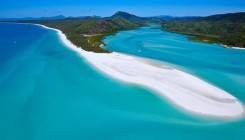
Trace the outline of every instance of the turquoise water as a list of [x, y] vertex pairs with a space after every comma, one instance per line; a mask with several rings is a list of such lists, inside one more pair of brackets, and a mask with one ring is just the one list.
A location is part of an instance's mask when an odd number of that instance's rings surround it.
[[238, 98], [244, 102], [245, 102], [245, 50], [231, 49], [226, 49], [219, 45], [202, 43], [192, 42], [188, 40], [187, 36], [182, 35], [178, 34], [161, 31], [159, 26], [153, 24], [152, 26], [141, 28], [131, 31], [124, 31], [119, 33], [114, 36], [110, 36], [104, 39], [104, 40], [107, 45], [105, 46], [108, 50], [130, 54], [159, 60], [168, 63], [197, 76], [231, 93]]
[[[229, 122], [222, 122], [215, 120], [201, 118], [183, 113], [164, 100], [162, 100], [150, 91], [140, 87], [114, 81], [107, 77], [96, 71], [74, 52], [65, 47], [58, 37], [56, 32], [32, 25], [22, 24], [0, 24], [0, 132], [0, 140], [96, 140], [100, 139], [113, 140], [131, 140], [140, 139], [144, 140], [161, 139], [171, 139], [175, 140], [184, 139], [244, 139], [245, 124], [244, 120]], [[140, 32], [146, 30], [145, 36], [148, 30], [150, 34], [152, 29], [143, 28], [138, 30], [118, 33], [117, 36], [107, 38], [108, 46], [112, 46], [111, 43], [122, 35], [132, 32], [136, 35], [144, 35]], [[242, 87], [243, 73], [244, 64], [243, 63], [236, 69], [237, 72], [232, 69], [227, 71], [238, 77], [241, 81], [240, 85], [233, 80], [230, 82], [238, 87]], [[244, 99], [242, 93], [245, 89], [240, 89], [240, 91], [233, 94]], [[173, 34], [169, 35], [176, 36], [184, 39], [185, 37]], [[209, 80], [208, 76], [203, 73], [203, 77]], [[241, 53], [241, 59], [244, 53], [238, 51], [237, 54]], [[225, 75], [222, 70], [219, 75]], [[127, 51], [134, 50], [134, 46]], [[173, 62], [167, 61], [173, 64], [178, 64]], [[156, 28], [152, 30], [158, 32]]]

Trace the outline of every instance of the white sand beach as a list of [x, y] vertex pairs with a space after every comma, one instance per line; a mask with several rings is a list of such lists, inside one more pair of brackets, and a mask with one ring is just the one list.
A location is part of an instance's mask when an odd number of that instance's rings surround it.
[[148, 88], [152, 90], [165, 100], [169, 100], [175, 106], [188, 112], [200, 115], [216, 117], [225, 118], [238, 118], [244, 116], [244, 107], [242, 103], [237, 99], [227, 92], [212, 85], [192, 75], [187, 73], [165, 65], [155, 62], [152, 60], [145, 59], [127, 55], [118, 53], [99, 53], [87, 52], [77, 47], [70, 42], [62, 32], [56, 29], [49, 28], [41, 25], [43, 27], [57, 31], [60, 37], [66, 46], [80, 54], [84, 58], [97, 69], [109, 76], [115, 79], [126, 82], [143, 86]]
[[245, 50], [245, 48], [237, 47], [231, 47], [234, 49]]
[[169, 99], [173, 103], [186, 111], [202, 115], [217, 117], [232, 118], [241, 117], [244, 112], [244, 108], [240, 102], [234, 97], [228, 93], [196, 77], [189, 74], [173, 68], [166, 66], [162, 65], [154, 65], [154, 63], [148, 62], [151, 60], [144, 60], [144, 59], [126, 55], [117, 53], [105, 54], [86, 53], [82, 55], [87, 59], [86, 60], [104, 73], [116, 79], [127, 82], [144, 86], [155, 91], [159, 95], [165, 99]]

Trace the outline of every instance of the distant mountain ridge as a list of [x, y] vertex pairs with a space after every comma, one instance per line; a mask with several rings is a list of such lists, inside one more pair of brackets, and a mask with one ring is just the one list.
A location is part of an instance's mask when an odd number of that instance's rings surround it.
[[62, 15], [56, 15], [58, 16], [44, 17], [40, 17], [34, 18], [36, 17], [31, 17], [17, 18], [0, 18], [0, 21], [11, 21], [26, 20], [54, 20], [65, 19], [66, 17]]
[[161, 15], [159, 16], [150, 17], [153, 18], [160, 19], [164, 21], [168, 21], [179, 20], [190, 20], [203, 18], [200, 16], [188, 16], [178, 17], [166, 15]]
[[213, 15], [202, 18], [202, 20], [215, 21], [223, 21], [238, 22], [245, 22], [245, 12], [238, 12], [240, 13], [235, 13], [221, 14]]
[[[36, 20], [54, 20], [71, 19], [79, 19], [94, 18], [96, 19], [103, 18], [103, 17], [97, 16], [85, 16], [71, 17], [73, 16], [68, 17], [61, 15], [56, 15], [58, 16], [44, 17], [32, 17], [16, 18], [0, 18], [0, 21], [19, 21]], [[116, 12], [114, 15], [113, 15], [109, 17], [104, 17], [106, 19], [110, 19], [119, 18], [125, 19], [133, 21], [134, 20], [140, 20], [144, 19], [143, 17], [139, 17], [135, 15], [125, 12], [121, 11]]]

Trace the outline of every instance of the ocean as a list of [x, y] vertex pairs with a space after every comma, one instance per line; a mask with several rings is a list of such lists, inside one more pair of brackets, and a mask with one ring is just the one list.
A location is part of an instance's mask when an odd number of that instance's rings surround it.
[[[55, 31], [46, 29], [39, 26], [27, 24], [0, 24], [0, 140], [78, 140], [82, 139], [89, 140], [105, 139], [108, 140], [131, 140], [139, 139], [143, 140], [162, 139], [171, 139], [175, 140], [186, 139], [221, 139], [225, 140], [234, 139], [244, 139], [245, 120], [225, 121], [221, 121], [203, 118], [185, 113], [171, 105], [167, 100], [163, 100], [151, 91], [142, 87], [113, 80], [96, 70], [75, 52], [66, 47], [60, 39]], [[245, 103], [245, 97], [244, 93], [245, 89], [245, 50], [225, 49], [217, 45], [213, 45], [201, 43], [194, 43], [187, 40], [186, 36], [166, 32], [162, 32], [159, 28], [154, 27], [147, 27], [134, 30], [120, 32], [114, 36], [105, 37], [106, 49], [159, 60], [173, 66], [193, 74], [229, 92]]]

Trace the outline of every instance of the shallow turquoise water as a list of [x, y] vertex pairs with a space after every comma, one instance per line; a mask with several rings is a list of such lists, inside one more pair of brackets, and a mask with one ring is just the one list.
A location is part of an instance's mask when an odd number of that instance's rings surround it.
[[[83, 139], [88, 140], [106, 139], [107, 140], [131, 140], [140, 139], [144, 140], [161, 139], [244, 139], [245, 124], [243, 120], [232, 122], [222, 122], [191, 116], [178, 110], [166, 101], [161, 99], [148, 90], [139, 87], [118, 82], [104, 76], [96, 71], [74, 52], [66, 48], [59, 39], [55, 32], [34, 25], [14, 24], [0, 24], [0, 112], [0, 140], [79, 140]], [[113, 42], [118, 36], [107, 38]], [[239, 74], [237, 77], [244, 80]], [[137, 35], [137, 31], [132, 31]], [[238, 95], [241, 93], [233, 93]]]
[[108, 50], [130, 54], [159, 60], [166, 63], [170, 64], [204, 79], [209, 82], [231, 93], [237, 97], [241, 100], [245, 102], [245, 50], [231, 49], [226, 49], [221, 46], [213, 44], [200, 43], [194, 42], [189, 41], [186, 36], [178, 34], [161, 31], [159, 26], [153, 24], [152, 26], [141, 28], [131, 31], [124, 31], [119, 33], [114, 36], [110, 36], [104, 39], [104, 40], [107, 45], [105, 46]]

